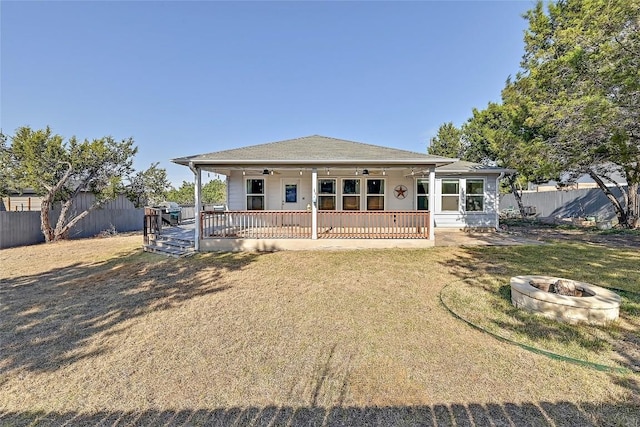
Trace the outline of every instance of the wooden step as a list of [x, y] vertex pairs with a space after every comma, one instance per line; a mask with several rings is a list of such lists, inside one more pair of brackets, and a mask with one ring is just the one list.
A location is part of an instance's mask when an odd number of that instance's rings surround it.
[[189, 256], [195, 253], [194, 242], [189, 240], [159, 235], [155, 239], [149, 242], [149, 244], [143, 246], [144, 251], [152, 253], [155, 253], [178, 258], [182, 257]]
[[161, 237], [161, 238], [155, 240], [153, 245], [157, 246], [170, 248], [179, 249], [187, 251], [194, 250], [194, 242], [180, 239], [169, 238], [165, 238]]
[[147, 245], [143, 245], [143, 250], [146, 252], [154, 253], [162, 255], [169, 256], [176, 258], [186, 257], [194, 254], [195, 252], [194, 250], [182, 249], [169, 246], [160, 246], [152, 244]]

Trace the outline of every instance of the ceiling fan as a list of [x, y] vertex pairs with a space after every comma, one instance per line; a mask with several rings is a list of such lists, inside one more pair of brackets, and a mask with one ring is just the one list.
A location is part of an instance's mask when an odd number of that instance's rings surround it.
[[281, 172], [278, 171], [274, 169], [264, 168], [257, 169], [250, 168], [252, 169], [242, 169], [242, 172], [243, 176], [246, 175], [280, 175]]
[[362, 171], [362, 175], [367, 176], [365, 175], [374, 176], [386, 176], [386, 169], [372, 169], [364, 168]]

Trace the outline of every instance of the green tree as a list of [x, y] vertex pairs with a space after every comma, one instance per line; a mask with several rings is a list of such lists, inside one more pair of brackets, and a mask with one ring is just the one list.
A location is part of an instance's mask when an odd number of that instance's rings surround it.
[[0, 131], [0, 165], [3, 165], [0, 169], [0, 197], [4, 197], [8, 194], [8, 190], [10, 186], [9, 182], [10, 180], [10, 164], [11, 158], [7, 142], [7, 138], [5, 134]]
[[[18, 129], [12, 138], [7, 153], [11, 183], [18, 188], [32, 188], [42, 197], [41, 220], [41, 229], [47, 243], [67, 238], [70, 230], [91, 211], [99, 207], [105, 202], [116, 197], [122, 187], [122, 179], [132, 172], [132, 160], [137, 151], [131, 138], [118, 142], [111, 137], [80, 141], [73, 136], [65, 143], [61, 136], [53, 134], [50, 128], [35, 131], [26, 126]], [[86, 191], [95, 195], [95, 202], [83, 212], [74, 212], [72, 208], [77, 195]], [[49, 216], [52, 204], [57, 201], [61, 202], [61, 210], [56, 225], [52, 224]]]
[[503, 92], [503, 104], [489, 103], [485, 110], [473, 109], [473, 116], [462, 126], [463, 138], [466, 142], [463, 156], [465, 160], [481, 163], [487, 165], [513, 169], [517, 172], [506, 177], [508, 185], [515, 198], [522, 216], [525, 217], [525, 211], [522, 199], [522, 188], [529, 182], [547, 181], [556, 177], [557, 167], [547, 158], [543, 143], [545, 130], [540, 128], [532, 128], [525, 123], [527, 116], [526, 108], [510, 96], [510, 83], [507, 81], [507, 87]]
[[147, 170], [138, 172], [129, 178], [129, 183], [126, 189], [127, 196], [136, 207], [140, 207], [158, 204], [167, 198], [167, 191], [171, 188], [167, 176], [166, 169], [158, 167], [158, 163], [153, 163]]
[[[226, 183], [219, 179], [215, 179], [210, 181], [202, 186], [202, 202], [206, 204], [213, 204], [224, 203], [226, 200]], [[195, 184], [184, 180], [178, 189], [172, 188], [167, 192], [167, 200], [174, 201], [180, 204], [188, 205], [195, 203]]]
[[211, 204], [218, 204], [226, 202], [226, 183], [219, 179], [215, 179], [210, 181], [202, 186], [202, 198], [204, 203]]
[[465, 142], [464, 146], [464, 150], [461, 156], [463, 160], [489, 165], [495, 165], [498, 161], [498, 154], [495, 149], [496, 141], [506, 138], [510, 131], [511, 123], [506, 115], [504, 110], [500, 104], [490, 103], [485, 110], [480, 110], [475, 107], [472, 111], [472, 117], [463, 124], [461, 131], [462, 136]]
[[462, 131], [455, 126], [452, 122], [442, 124], [439, 128], [437, 135], [430, 140], [430, 144], [427, 150], [428, 154], [454, 158], [460, 158], [463, 152], [462, 135]]
[[180, 187], [176, 188], [178, 189], [172, 187], [167, 193], [167, 200], [175, 202], [179, 204], [187, 205], [195, 203], [195, 184], [187, 181], [183, 181]]
[[[531, 106], [526, 122], [534, 126], [552, 126], [556, 129], [552, 137], [545, 140], [547, 152], [554, 157], [554, 161], [573, 175], [589, 174], [608, 197], [622, 226], [635, 227], [639, 226], [640, 206], [638, 191], [640, 180], [640, 0], [564, 0], [549, 5], [547, 13], [541, 1], [525, 15], [530, 25], [525, 35], [525, 52], [522, 63], [523, 72], [518, 75], [514, 83], [518, 96]], [[623, 187], [611, 178], [615, 170], [624, 175], [629, 186]], [[624, 199], [618, 201], [606, 184], [613, 184], [620, 189]]]

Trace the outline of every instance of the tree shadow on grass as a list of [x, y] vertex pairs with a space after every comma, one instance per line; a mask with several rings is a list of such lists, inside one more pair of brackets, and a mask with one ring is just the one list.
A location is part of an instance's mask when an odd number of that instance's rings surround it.
[[121, 333], [125, 322], [154, 311], [173, 308], [193, 298], [224, 291], [231, 286], [225, 279], [225, 273], [245, 268], [261, 254], [253, 253], [204, 254], [184, 259], [169, 259], [136, 251], [121, 253], [108, 261], [89, 264], [77, 264], [37, 274], [5, 279], [0, 282], [0, 383], [10, 372], [23, 369], [42, 372], [53, 371], [82, 359], [98, 355], [111, 350], [107, 344], [89, 345], [92, 338], [102, 334], [106, 336]]
[[[493, 323], [508, 335], [524, 336], [531, 342], [536, 343], [553, 341], [560, 344], [573, 345], [595, 353], [612, 350], [616, 362], [635, 371], [640, 371], [640, 339], [637, 332], [640, 328], [640, 273], [637, 268], [639, 258], [637, 252], [626, 249], [619, 249], [582, 243], [565, 243], [539, 246], [491, 247], [468, 247], [462, 249], [462, 253], [446, 263], [450, 271], [468, 284], [482, 290], [493, 305], [493, 309], [501, 313], [500, 319], [491, 319], [490, 313], [485, 316], [487, 321]], [[511, 306], [510, 277], [518, 275], [546, 275], [587, 282], [599, 286], [627, 289], [618, 292], [622, 298], [619, 321], [606, 326], [580, 325], [570, 325], [539, 317]]]
[[596, 404], [585, 402], [541, 402], [510, 403], [462, 403], [415, 406], [369, 406], [365, 407], [345, 406], [322, 407], [318, 406], [300, 407], [277, 406], [171, 410], [148, 410], [136, 412], [118, 411], [106, 411], [94, 413], [25, 411], [21, 412], [0, 412], [0, 424], [16, 426], [78, 426], [82, 425], [103, 426], [147, 426], [151, 425], [174, 426], [336, 426], [364, 425], [389, 426], [479, 426], [484, 425], [507, 426], [519, 425], [542, 426], [554, 425], [561, 426], [577, 425], [585, 427], [603, 425], [635, 426], [640, 415], [637, 405], [629, 404]]

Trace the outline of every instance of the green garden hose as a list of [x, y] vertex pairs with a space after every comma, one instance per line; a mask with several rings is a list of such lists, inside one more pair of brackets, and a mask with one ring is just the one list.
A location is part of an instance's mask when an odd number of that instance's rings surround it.
[[[625, 374], [639, 374], [631, 369], [620, 367], [614, 367], [595, 363], [558, 354], [509, 339], [492, 332], [466, 319], [454, 311], [445, 303], [442, 295], [444, 290], [451, 285], [451, 282], [442, 288], [439, 294], [439, 298], [442, 305], [456, 318], [464, 322], [472, 327], [493, 337], [500, 341], [514, 345], [531, 352], [545, 356], [555, 360], [563, 361], [579, 365], [584, 366], [604, 372], [609, 372]], [[608, 288], [606, 289], [639, 295], [633, 292]]]

